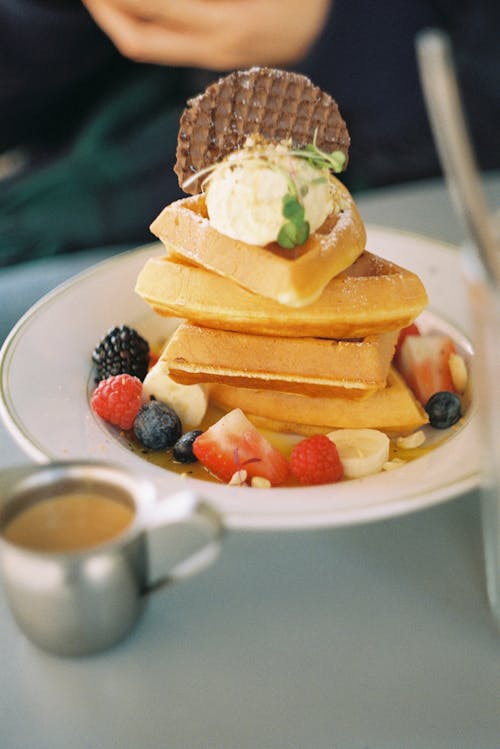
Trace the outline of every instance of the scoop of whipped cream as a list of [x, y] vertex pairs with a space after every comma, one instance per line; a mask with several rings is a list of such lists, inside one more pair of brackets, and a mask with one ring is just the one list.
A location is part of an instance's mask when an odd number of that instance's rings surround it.
[[251, 244], [263, 246], [275, 241], [285, 220], [283, 213], [283, 198], [292, 190], [304, 208], [305, 216], [311, 233], [321, 226], [333, 208], [333, 190], [328, 169], [319, 169], [301, 157], [292, 155], [288, 149], [281, 145], [273, 145], [247, 147], [230, 155], [213, 169], [205, 187], [207, 209], [211, 225], [219, 232], [232, 238]]

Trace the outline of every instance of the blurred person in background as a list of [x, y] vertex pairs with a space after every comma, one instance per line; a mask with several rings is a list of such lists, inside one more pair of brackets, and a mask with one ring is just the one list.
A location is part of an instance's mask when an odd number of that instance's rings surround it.
[[388, 0], [380, 4], [351, 0], [97, 0], [0, 0], [0, 265], [87, 248], [104, 247], [124, 249], [152, 240], [147, 226], [164, 205], [182, 195], [173, 168], [179, 118], [187, 99], [227, 72], [256, 65], [282, 67], [301, 72], [336, 99], [351, 135], [350, 164], [342, 178], [353, 192], [435, 176], [440, 173], [419, 85], [414, 43], [417, 32], [432, 25], [445, 29], [451, 38], [476, 151], [482, 169], [500, 167], [499, 120], [500, 109], [499, 4], [486, 0]]

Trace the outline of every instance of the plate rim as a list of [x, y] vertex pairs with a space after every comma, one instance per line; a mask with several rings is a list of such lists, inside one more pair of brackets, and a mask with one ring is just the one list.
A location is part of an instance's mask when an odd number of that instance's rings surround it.
[[[294, 529], [349, 525], [386, 519], [406, 514], [457, 498], [477, 487], [479, 482], [479, 469], [465, 473], [452, 482], [442, 482], [421, 495], [417, 489], [409, 495], [370, 505], [357, 505], [352, 508], [334, 508], [330, 511], [317, 511], [312, 514], [306, 510], [284, 513], [272, 508], [258, 513], [240, 512], [236, 506], [233, 512], [223, 514], [228, 527], [243, 529]], [[24, 424], [19, 422], [9, 408], [9, 403], [14, 405], [6, 392], [5, 383], [8, 379], [8, 368], [15, 355], [15, 348], [22, 338], [24, 329], [40, 312], [70, 293], [74, 287], [92, 278], [113, 265], [123, 265], [155, 251], [162, 252], [162, 245], [156, 241], [104, 259], [66, 280], [44, 295], [24, 313], [7, 336], [0, 350], [0, 415], [10, 435], [25, 453], [39, 463], [62, 457], [30, 438]], [[376, 224], [367, 224], [368, 235], [378, 232], [419, 241], [450, 254], [454, 262], [459, 262], [457, 246], [422, 234]], [[454, 437], [463, 439], [472, 434], [475, 418], [472, 413], [468, 421]], [[188, 479], [189, 484], [203, 494], [203, 489], [208, 483], [195, 479]], [[439, 311], [439, 318], [449, 324], [467, 338], [466, 334], [457, 323], [448, 320]], [[174, 474], [149, 464], [163, 474], [169, 473], [171, 478]], [[283, 492], [286, 490], [272, 489], [259, 491]], [[222, 485], [213, 484], [223, 490], [229, 488]], [[296, 487], [293, 492], [306, 491]], [[144, 463], [139, 456], [135, 456], [139, 462]], [[243, 488], [247, 493], [255, 490]], [[164, 483], [174, 483], [165, 479]]]

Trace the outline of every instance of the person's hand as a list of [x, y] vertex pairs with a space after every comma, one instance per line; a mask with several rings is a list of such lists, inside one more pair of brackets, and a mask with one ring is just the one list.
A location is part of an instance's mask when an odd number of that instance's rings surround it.
[[83, 0], [90, 14], [123, 55], [140, 62], [207, 68], [217, 70], [226, 70], [254, 65], [286, 65], [299, 60], [307, 51], [322, 29], [331, 0]]

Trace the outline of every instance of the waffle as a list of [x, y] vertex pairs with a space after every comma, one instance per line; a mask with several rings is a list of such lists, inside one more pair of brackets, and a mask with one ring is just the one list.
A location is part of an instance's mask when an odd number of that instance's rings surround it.
[[291, 250], [285, 250], [275, 243], [264, 247], [244, 243], [221, 234], [211, 226], [207, 215], [204, 195], [199, 195], [179, 200], [165, 207], [149, 228], [169, 250], [188, 259], [196, 264], [232, 280], [247, 289], [288, 306], [303, 306], [316, 300], [330, 280], [351, 265], [364, 251], [366, 240], [366, 230], [351, 195], [339, 181], [332, 177], [338, 188], [342, 209], [337, 215], [331, 214], [321, 229], [311, 234], [304, 244]]
[[243, 147], [248, 136], [258, 135], [270, 143], [277, 143], [288, 139], [294, 147], [302, 147], [315, 141], [320, 148], [329, 153], [340, 149], [346, 156], [345, 169], [350, 140], [346, 125], [334, 100], [303, 75], [269, 68], [253, 68], [249, 70], [234, 72], [210, 85], [203, 93], [190, 100], [181, 117], [175, 167], [181, 188], [192, 194], [201, 192], [201, 178], [185, 186], [187, 179], [206, 167], [218, 162], [230, 153]]
[[358, 338], [402, 328], [410, 324], [426, 306], [427, 298], [424, 287], [416, 275], [394, 264], [365, 251], [353, 265], [330, 281], [319, 298], [308, 306], [290, 308], [269, 299], [259, 297], [227, 279], [175, 257], [154, 257], [148, 260], [137, 278], [136, 292], [148, 302], [158, 314], [186, 318], [199, 325], [220, 329], [274, 336], [322, 337], [335, 338]]
[[182, 384], [206, 384], [213, 405], [226, 410], [240, 407], [258, 427], [307, 434], [345, 427], [372, 427], [403, 434], [427, 422], [427, 415], [391, 365], [399, 329], [413, 321], [427, 303], [426, 292], [416, 275], [366, 251], [366, 231], [351, 194], [340, 181], [331, 175], [334, 208], [321, 227], [311, 233], [305, 243], [288, 251], [274, 242], [264, 247], [230, 238], [216, 230], [209, 222], [202, 182], [211, 167], [244, 146], [251, 135], [255, 143], [290, 144], [297, 148], [313, 143], [325, 153], [341, 150], [348, 159], [349, 133], [334, 101], [302, 75], [261, 68], [226, 75], [189, 103], [181, 118], [175, 170], [182, 188], [192, 196], [167, 205], [149, 227], [167, 249], [166, 257], [149, 259], [139, 275], [135, 289], [159, 314], [184, 318], [161, 355], [171, 378]]
[[411, 432], [427, 423], [429, 418], [395, 369], [391, 367], [388, 375], [386, 387], [368, 398], [361, 400], [349, 400], [342, 397], [311, 397], [289, 393], [267, 390], [234, 387], [220, 384], [212, 385], [210, 389], [210, 400], [212, 404], [224, 410], [241, 408], [250, 420], [258, 427], [280, 432], [287, 432], [305, 435], [328, 432], [335, 428], [372, 428], [379, 429], [391, 434], [403, 434]]
[[267, 388], [311, 395], [326, 395], [341, 394], [347, 398], [365, 397], [384, 387], [398, 334], [394, 332], [352, 341], [312, 338], [272, 337], [205, 328], [189, 323], [184, 323], [179, 326], [162, 353], [161, 359], [167, 364], [171, 378], [182, 384], [218, 382], [237, 386]]

